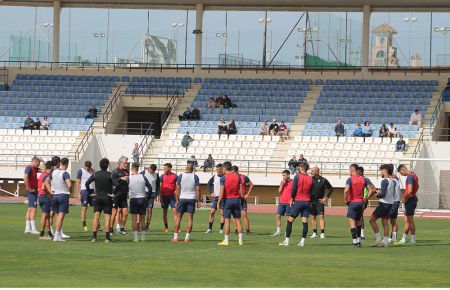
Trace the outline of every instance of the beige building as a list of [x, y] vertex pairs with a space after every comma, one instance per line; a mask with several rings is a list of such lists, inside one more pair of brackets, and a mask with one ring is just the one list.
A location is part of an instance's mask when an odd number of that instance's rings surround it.
[[373, 33], [375, 38], [372, 48], [371, 53], [371, 66], [397, 67], [399, 66], [398, 62], [397, 53], [397, 48], [393, 46], [393, 35], [397, 34], [396, 30], [386, 23], [384, 23], [373, 29]]

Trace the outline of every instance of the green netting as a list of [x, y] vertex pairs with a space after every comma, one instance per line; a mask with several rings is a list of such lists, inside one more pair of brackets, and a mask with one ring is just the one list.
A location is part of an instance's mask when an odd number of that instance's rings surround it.
[[329, 67], [333, 68], [340, 67], [351, 67], [352, 65], [344, 63], [344, 62], [331, 61], [327, 61], [317, 56], [307, 54], [305, 60], [305, 66], [308, 67]]

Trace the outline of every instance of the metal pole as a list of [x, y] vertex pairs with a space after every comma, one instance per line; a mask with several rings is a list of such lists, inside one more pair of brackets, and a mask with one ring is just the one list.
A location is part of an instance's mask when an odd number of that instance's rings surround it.
[[429, 65], [431, 68], [432, 64], [432, 43], [433, 27], [433, 12], [430, 12], [430, 36], [429, 43], [430, 47], [429, 52]]
[[37, 15], [38, 9], [36, 6], [35, 11], [34, 19], [33, 36], [33, 53], [32, 58], [35, 62], [36, 58], [36, 37], [37, 21]]
[[265, 13], [264, 24], [264, 29], [263, 46], [263, 62], [262, 60], [263, 68], [267, 67], [266, 66], [266, 50], [267, 42], [266, 44], [267, 32], [267, 15], [268, 13], [266, 9]]
[[69, 7], [69, 15], [68, 20], [69, 24], [68, 39], [68, 60], [70, 63], [71, 49], [71, 10]]
[[109, 53], [109, 42], [110, 24], [110, 8], [108, 8], [107, 21], [107, 25], [106, 42], [106, 47], [105, 58], [105, 62], [108, 63]]
[[187, 64], [187, 52], [188, 36], [188, 32], [189, 16], [189, 10], [186, 10], [186, 16], [185, 33], [185, 50], [184, 57], [185, 67]]
[[227, 38], [228, 40], [227, 24], [228, 16], [227, 16], [228, 11], [226, 11], [225, 14], [225, 34], [226, 36], [224, 40], [224, 61], [225, 67], [227, 64]]

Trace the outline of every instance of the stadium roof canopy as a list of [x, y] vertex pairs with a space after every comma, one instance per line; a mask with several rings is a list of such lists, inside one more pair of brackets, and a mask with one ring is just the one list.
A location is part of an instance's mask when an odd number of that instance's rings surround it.
[[[371, 11], [389, 12], [412, 11], [421, 11], [425, 12], [432, 11], [441, 12], [450, 11], [450, 0], [343, 0], [339, 0], [335, 1], [329, 0], [61, 0], [61, 7], [94, 8], [140, 9], [171, 9], [176, 10], [195, 9], [196, 4], [203, 4], [203, 10], [246, 10], [259, 11], [263, 10], [282, 11], [363, 11], [362, 7], [366, 5], [371, 7]], [[51, 7], [55, 4], [53, 0], [0, 0], [0, 5], [15, 6], [28, 6]]]

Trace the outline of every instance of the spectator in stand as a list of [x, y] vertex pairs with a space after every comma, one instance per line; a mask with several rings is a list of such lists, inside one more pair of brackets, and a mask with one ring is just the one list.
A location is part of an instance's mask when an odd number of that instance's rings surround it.
[[194, 168], [197, 167], [198, 167], [198, 162], [196, 158], [195, 159], [195, 155], [192, 155], [190, 159], [188, 159], [187, 164], [191, 164], [190, 163], [192, 164]]
[[191, 120], [198, 121], [200, 120], [200, 111], [197, 107], [193, 107], [195, 108], [192, 110], [191, 116]]
[[271, 136], [273, 136], [277, 135], [279, 126], [276, 121], [276, 119], [273, 119], [273, 121], [269, 127], [269, 132]]
[[397, 141], [396, 146], [396, 152], [401, 152], [405, 151], [406, 147], [406, 144], [404, 140], [403, 141], [403, 136], [400, 136], [400, 139]]
[[40, 130], [42, 125], [39, 117], [37, 117], [35, 122], [33, 123], [34, 129], [39, 130]]
[[269, 133], [269, 126], [267, 121], [265, 121], [262, 126], [260, 131], [260, 135], [268, 135]]
[[339, 119], [338, 118], [337, 123], [335, 126], [335, 134], [337, 138], [338, 140], [340, 136], [345, 136], [345, 129], [343, 123], [341, 119]]
[[364, 126], [362, 128], [362, 135], [364, 138], [369, 137], [371, 137], [373, 134], [373, 132], [371, 128], [370, 123], [369, 121], [365, 121]]
[[209, 100], [207, 107], [209, 109], [214, 109], [216, 105], [215, 100], [214, 102], [214, 98], [211, 97]]
[[134, 163], [139, 163], [139, 157], [140, 153], [139, 152], [139, 144], [137, 143], [135, 143], [135, 145], [132, 151], [132, 156]]
[[42, 125], [42, 129], [44, 130], [48, 130], [50, 125], [48, 121], [48, 116], [44, 116], [44, 120]]
[[219, 138], [221, 134], [228, 134], [228, 127], [224, 120], [225, 119], [221, 119], [218, 126], [218, 130]]
[[224, 106], [224, 100], [221, 94], [215, 101], [217, 107], [219, 108], [223, 108]]
[[362, 137], [362, 130], [360, 122], [359, 124], [358, 122], [352, 136], [355, 137]]
[[278, 130], [277, 135], [280, 136], [280, 139], [282, 143], [285, 139], [288, 140], [289, 138], [289, 131], [287, 127], [284, 122], [285, 121], [281, 121], [280, 125], [278, 126]]
[[94, 104], [91, 108], [91, 109], [88, 110], [88, 114], [85, 116], [85, 120], [88, 119], [93, 119], [97, 117], [98, 110], [97, 110], [95, 105]]
[[390, 138], [394, 138], [397, 137], [397, 128], [393, 125], [395, 124], [391, 123], [390, 124], [388, 131], [388, 135]]
[[187, 152], [189, 145], [194, 141], [192, 137], [190, 136], [188, 131], [186, 131], [186, 132], [182, 139], [181, 144], [185, 149], [186, 147], [186, 152]]
[[416, 109], [412, 114], [410, 118], [409, 125], [418, 125], [419, 129], [421, 126], [422, 117], [421, 115], [419, 111], [419, 110]]
[[228, 138], [230, 134], [235, 135], [233, 134], [237, 134], [237, 129], [234, 119], [232, 119], [229, 124], [228, 127], [228, 132], [227, 130], [228, 136]]
[[291, 159], [290, 159], [288, 164], [289, 170], [292, 173], [290, 174], [294, 174], [296, 172], [298, 165], [298, 161], [297, 163], [296, 157], [294, 154]]
[[387, 129], [386, 124], [382, 124], [382, 125], [379, 131], [379, 137], [383, 138], [388, 137], [388, 127]]
[[189, 107], [186, 107], [186, 108], [182, 115], [180, 117], [179, 115], [179, 120], [182, 121], [191, 120], [192, 118], [192, 113]]
[[205, 172], [206, 172], [206, 169], [211, 168], [211, 169], [214, 168], [215, 162], [211, 154], [209, 154], [207, 159], [205, 159], [204, 164], [199, 168], [204, 170], [202, 171]]
[[223, 100], [223, 105], [224, 109], [230, 109], [234, 106], [233, 105], [230, 98], [226, 95], [224, 95]]
[[26, 116], [26, 118], [24, 122], [24, 126], [22, 128], [23, 130], [28, 129], [33, 130], [34, 128], [34, 121], [28, 113]]
[[299, 155], [298, 164], [303, 163], [301, 162], [307, 163], [307, 159], [303, 157], [305, 156], [302, 154]]

